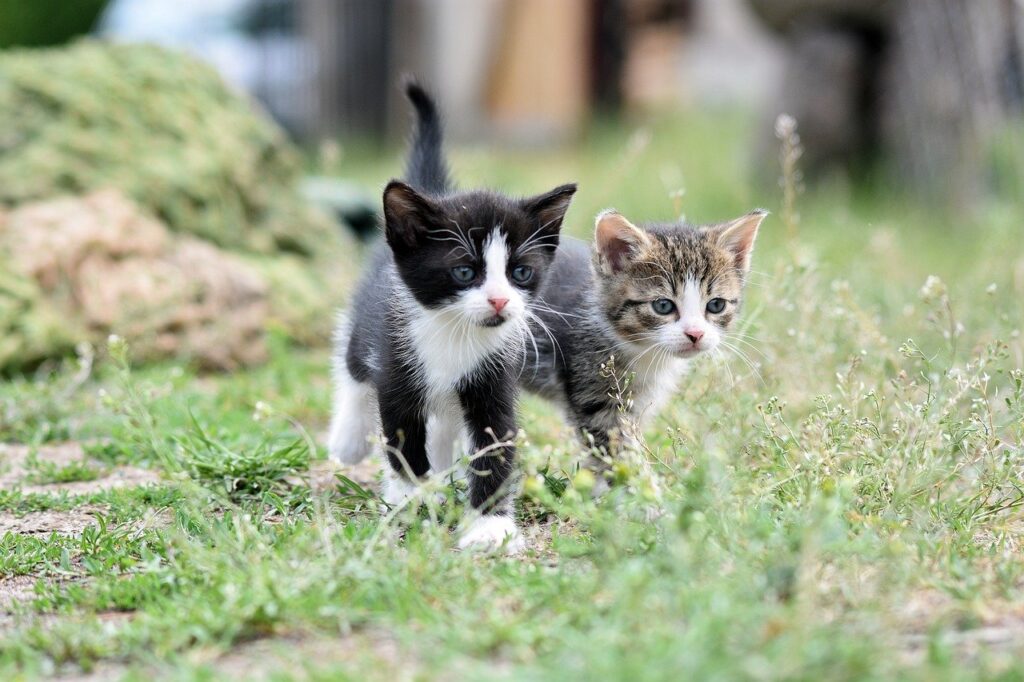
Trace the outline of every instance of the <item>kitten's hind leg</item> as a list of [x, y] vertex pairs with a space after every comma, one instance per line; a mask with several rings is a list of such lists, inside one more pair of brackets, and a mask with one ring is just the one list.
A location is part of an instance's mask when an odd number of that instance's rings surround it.
[[355, 464], [364, 459], [371, 451], [373, 447], [371, 440], [378, 430], [378, 407], [374, 389], [371, 384], [356, 381], [347, 370], [342, 359], [335, 371], [335, 385], [333, 411], [328, 440], [328, 450], [331, 458], [343, 464]]

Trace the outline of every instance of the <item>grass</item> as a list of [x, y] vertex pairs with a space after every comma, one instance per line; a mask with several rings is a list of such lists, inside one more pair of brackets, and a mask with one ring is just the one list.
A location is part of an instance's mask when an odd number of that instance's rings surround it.
[[104, 475], [104, 470], [83, 461], [78, 461], [62, 464], [40, 460], [31, 455], [27, 463], [29, 471], [23, 478], [23, 482], [35, 485], [40, 485], [79, 482], [93, 481]]
[[[97, 471], [128, 465], [156, 468], [164, 478], [154, 487], [103, 490], [79, 496], [0, 490], [0, 513], [16, 517], [92, 508], [98, 522], [81, 536], [8, 534], [0, 540], [0, 581], [27, 574], [35, 584], [12, 623], [0, 622], [0, 672], [17, 680], [82, 669], [129, 679], [232, 679], [276, 670], [274, 679], [809, 679], [1018, 679], [1024, 676], [1024, 627], [1021, 623], [1024, 406], [1024, 265], [1018, 245], [1019, 211], [995, 200], [972, 216], [960, 216], [913, 204], [882, 188], [826, 184], [797, 197], [789, 235], [781, 190], [758, 187], [746, 174], [749, 129], [741, 116], [663, 117], [618, 128], [598, 126], [574, 149], [530, 151], [460, 149], [453, 160], [460, 179], [529, 194], [574, 178], [582, 187], [567, 220], [571, 233], [586, 239], [596, 210], [613, 205], [633, 219], [725, 220], [763, 204], [777, 213], [765, 223], [741, 328], [746, 356], [699, 362], [672, 404], [646, 430], [650, 468], [625, 459], [616, 470], [623, 484], [598, 501], [586, 494], [593, 481], [577, 471], [578, 450], [550, 405], [529, 396], [522, 403], [524, 493], [518, 508], [533, 549], [517, 560], [453, 552], [451, 528], [459, 519], [462, 491], [448, 488], [449, 504], [387, 511], [368, 488], [343, 477], [315, 484], [309, 471], [325, 456], [317, 442], [330, 414], [326, 350], [299, 350], [275, 336], [267, 366], [230, 375], [200, 376], [185, 366], [129, 367], [130, 350], [117, 342], [97, 355], [0, 386], [0, 440], [37, 444], [68, 438], [82, 440]], [[340, 168], [375, 189], [400, 168], [397, 155], [365, 159], [353, 149]], [[289, 654], [258, 648], [277, 641]]]

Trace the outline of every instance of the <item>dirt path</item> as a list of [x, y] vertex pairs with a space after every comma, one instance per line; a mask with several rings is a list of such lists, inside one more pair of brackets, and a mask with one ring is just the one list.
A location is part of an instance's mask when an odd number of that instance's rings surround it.
[[[19, 487], [25, 493], [65, 493], [73, 495], [85, 495], [114, 488], [147, 484], [160, 480], [154, 471], [130, 466], [108, 467], [88, 457], [79, 443], [62, 443], [39, 446], [0, 444], [0, 489]], [[33, 458], [38, 465], [57, 467], [65, 467], [78, 464], [88, 464], [103, 473], [95, 480], [58, 483], [37, 483], [32, 479], [33, 469]]]
[[[35, 447], [23, 445], [0, 444], [0, 489], [18, 489], [27, 494], [82, 496], [115, 488], [154, 484], [159, 480], [158, 473], [149, 470], [127, 466], [107, 466], [88, 457], [79, 443], [61, 443]], [[96, 515], [105, 511], [101, 505], [83, 505], [69, 510], [45, 510], [18, 514], [8, 511], [0, 511], [0, 538], [11, 532], [16, 535], [45, 537], [54, 533], [70, 536], [78, 536], [88, 527], [96, 524]], [[19, 605], [35, 597], [34, 585], [41, 579], [51, 582], [66, 582], [76, 579], [72, 576], [60, 576], [31, 574], [0, 577], [0, 632], [18, 625], [18, 618], [15, 614]], [[84, 465], [101, 474], [93, 480], [52, 483], [38, 482], [34, 475], [45, 469], [52, 471], [75, 465]]]

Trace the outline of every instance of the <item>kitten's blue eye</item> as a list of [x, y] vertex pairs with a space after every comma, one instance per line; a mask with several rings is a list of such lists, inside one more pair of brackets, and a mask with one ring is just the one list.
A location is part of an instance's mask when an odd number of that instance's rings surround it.
[[663, 315], [667, 315], [673, 312], [676, 308], [675, 304], [670, 300], [666, 298], [661, 298], [653, 301], [651, 305], [653, 310], [658, 314]]
[[452, 277], [458, 282], [464, 284], [468, 283], [474, 279], [476, 272], [474, 268], [466, 265], [452, 267], [451, 271]]
[[715, 314], [721, 313], [724, 309], [726, 305], [725, 299], [719, 298], [714, 298], [707, 302], [706, 309], [708, 313]]
[[517, 265], [512, 271], [511, 276], [514, 281], [520, 284], [524, 284], [530, 281], [533, 276], [533, 268], [525, 265]]

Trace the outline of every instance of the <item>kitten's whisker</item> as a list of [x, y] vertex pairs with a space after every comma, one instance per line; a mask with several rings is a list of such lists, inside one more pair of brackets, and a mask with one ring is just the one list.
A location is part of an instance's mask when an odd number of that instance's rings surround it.
[[551, 249], [556, 248], [552, 245], [540, 244], [536, 244], [526, 248], [521, 248], [516, 251], [517, 256], [521, 257], [531, 252], [544, 249]]
[[545, 239], [553, 239], [559, 236], [555, 234], [536, 236], [540, 233], [554, 221], [549, 221], [549, 222], [541, 226], [524, 241], [517, 252], [518, 256], [526, 252], [521, 250], [533, 245], [535, 242], [539, 242]]
[[735, 376], [730, 367], [727, 361], [725, 361], [725, 355], [721, 348], [716, 347], [714, 350], [715, 357], [725, 369], [729, 375], [730, 381], [730, 388], [735, 388], [737, 382]]
[[542, 225], [529, 237], [524, 242], [517, 253], [521, 255], [526, 251], [521, 251], [532, 243], [541, 239], [557, 237], [559, 235], [545, 235], [536, 239], [536, 235], [544, 230], [552, 224], [562, 218], [562, 216], [558, 216], [549, 221], [543, 225]]
[[476, 256], [476, 250], [474, 245], [461, 230], [461, 228], [456, 220], [450, 217], [450, 221], [455, 224], [456, 230], [446, 228], [439, 230], [434, 230], [434, 232], [441, 234], [446, 234], [455, 239], [474, 257]]
[[635, 334], [624, 338], [625, 342], [634, 343], [646, 341], [656, 341], [661, 338], [660, 332], [645, 332], [647, 333]]
[[653, 362], [649, 363], [644, 373], [642, 383], [646, 384], [647, 379], [647, 375], [651, 372], [652, 368], [660, 366], [665, 357], [671, 350], [669, 347], [660, 344], [654, 347], [659, 348], [658, 353], [655, 354]]
[[[472, 227], [467, 230], [467, 236], [472, 237], [473, 232], [477, 230], [481, 230], [485, 231], [488, 229], [484, 226], [475, 226], [477, 227]], [[475, 242], [473, 243], [474, 251], [474, 255], [477, 255], [476, 249]], [[502, 224], [498, 224], [495, 229], [500, 229], [501, 225]]]
[[[534, 358], [539, 358], [540, 353], [532, 330], [528, 322], [519, 326], [520, 333], [519, 338], [523, 346], [523, 361], [520, 373], [524, 372], [527, 358], [525, 342], [528, 336], [532, 345], [534, 353]], [[526, 310], [526, 315], [530, 316], [530, 311]], [[536, 361], [535, 363], [535, 375], [536, 373]]]
[[542, 301], [534, 301], [529, 305], [533, 309], [559, 316], [564, 319], [564, 318], [569, 317], [579, 319], [587, 319], [586, 316], [572, 314], [559, 311], [553, 309], [547, 305]]
[[763, 358], [767, 359], [767, 357], [757, 346], [741, 337], [731, 334], [726, 336], [725, 339], [738, 342], [743, 344], [753, 352], [758, 354]]
[[650, 346], [643, 351], [629, 362], [625, 368], [627, 372], [638, 362], [645, 356], [653, 350], [660, 348], [662, 344], [656, 343]]
[[765, 343], [762, 339], [753, 335], [738, 330], [736, 331], [729, 331], [728, 336], [746, 339], [759, 343]]
[[560, 346], [555, 336], [544, 322], [536, 314], [527, 309], [526, 313], [530, 319], [537, 323], [551, 341], [554, 354], [554, 359], [557, 363], [557, 358], [559, 354], [564, 355]]
[[465, 247], [461, 246], [462, 245], [457, 245], [450, 250], [447, 255], [449, 257], [453, 255], [457, 251], [461, 249], [466, 255], [467, 257], [472, 258], [472, 254], [465, 250]]
[[449, 241], [456, 242], [461, 246], [466, 247], [467, 243], [461, 235], [458, 235], [449, 229], [437, 230], [437, 234], [446, 235], [448, 236], [437, 236], [434, 234], [428, 234], [428, 238], [432, 241], [440, 241], [438, 242]]
[[437, 337], [443, 333], [454, 324], [457, 322], [457, 318], [444, 320], [442, 324], [435, 327], [425, 341], [425, 342], [430, 343]]
[[746, 364], [754, 376], [760, 381], [762, 385], [768, 386], [754, 363], [740, 350], [723, 339], [720, 343], [720, 345], [729, 350]]

